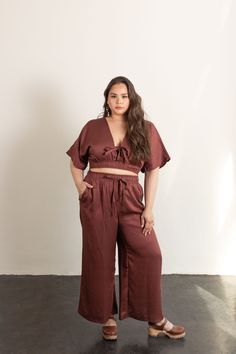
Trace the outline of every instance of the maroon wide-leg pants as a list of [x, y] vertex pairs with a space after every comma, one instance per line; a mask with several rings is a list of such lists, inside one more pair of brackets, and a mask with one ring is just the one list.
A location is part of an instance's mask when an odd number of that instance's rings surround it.
[[82, 249], [82, 271], [78, 312], [87, 320], [104, 324], [112, 314], [118, 314], [118, 309], [115, 290], [115, 261], [116, 241], [118, 246], [119, 284], [119, 320], [131, 317], [138, 320], [155, 322], [159, 322], [163, 317], [161, 295], [161, 279], [162, 255], [154, 229], [146, 237], [142, 232], [140, 216], [144, 208], [143, 200], [143, 189], [138, 180], [138, 176], [102, 173], [89, 170], [84, 180], [91, 184], [94, 188], [87, 188], [79, 199], [80, 203], [80, 216], [83, 240]]

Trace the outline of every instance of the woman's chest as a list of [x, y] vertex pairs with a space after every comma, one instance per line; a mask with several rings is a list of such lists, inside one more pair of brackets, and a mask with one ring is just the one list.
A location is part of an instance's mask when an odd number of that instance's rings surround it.
[[116, 125], [109, 125], [105, 117], [98, 123], [102, 124], [96, 129], [90, 130], [90, 133], [88, 137], [89, 145], [88, 153], [89, 160], [99, 161], [104, 160], [117, 160], [128, 161], [131, 156], [131, 148], [128, 140], [126, 127], [122, 124]]
[[112, 119], [109, 120], [109, 118], [104, 118], [105, 122], [106, 129], [105, 129], [107, 134], [112, 142], [113, 146], [117, 146], [123, 143], [127, 135], [127, 130], [128, 126], [127, 122], [122, 120], [120, 121], [112, 121]]

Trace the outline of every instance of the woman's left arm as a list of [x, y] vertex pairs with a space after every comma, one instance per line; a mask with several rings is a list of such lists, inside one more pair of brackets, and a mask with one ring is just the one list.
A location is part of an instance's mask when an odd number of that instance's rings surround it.
[[143, 227], [143, 232], [145, 237], [146, 236], [150, 233], [152, 228], [154, 224], [153, 213], [152, 211], [156, 193], [157, 188], [159, 179], [159, 167], [155, 168], [155, 169], [145, 172], [144, 186], [144, 190], [145, 208], [142, 213], [141, 218], [141, 227]]

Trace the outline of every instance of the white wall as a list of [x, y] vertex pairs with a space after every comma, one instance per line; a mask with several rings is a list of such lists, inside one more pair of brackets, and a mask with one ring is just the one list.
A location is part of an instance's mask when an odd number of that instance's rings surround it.
[[[110, 80], [117, 75], [128, 76], [143, 99], [144, 108], [151, 120], [155, 122], [171, 157], [171, 161], [160, 171], [160, 179], [154, 208], [155, 228], [163, 254], [163, 273], [181, 273], [236, 274], [235, 167], [235, 40], [235, 2], [228, 0], [173, 1], [137, 0], [115, 2], [104, 0], [96, 1], [22, 0], [0, 1], [0, 62], [1, 167], [0, 188], [1, 193], [0, 274], [81, 274], [81, 230], [77, 194], [69, 169], [69, 157], [64, 153], [75, 139], [84, 123], [102, 111], [103, 91]], [[140, 173], [141, 183], [144, 176]]]

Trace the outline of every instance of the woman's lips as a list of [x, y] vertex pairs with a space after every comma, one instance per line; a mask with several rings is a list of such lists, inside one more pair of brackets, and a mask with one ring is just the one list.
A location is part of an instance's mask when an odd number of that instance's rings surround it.
[[122, 109], [124, 107], [114, 107], [117, 109]]

